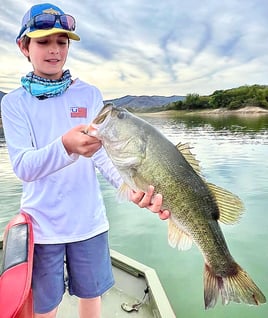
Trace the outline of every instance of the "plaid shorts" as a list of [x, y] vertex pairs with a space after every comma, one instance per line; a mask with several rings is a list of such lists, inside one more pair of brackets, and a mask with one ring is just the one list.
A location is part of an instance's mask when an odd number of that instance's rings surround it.
[[[34, 305], [34, 312], [40, 314], [49, 312], [59, 305], [61, 301], [67, 284], [70, 295], [75, 295], [80, 298], [92, 298], [100, 296], [114, 285], [114, 281], [108, 243], [108, 231], [89, 239], [78, 242], [62, 244], [35, 244], [34, 250], [33, 271], [32, 281]], [[65, 260], [68, 278], [66, 285], [65, 273]]]

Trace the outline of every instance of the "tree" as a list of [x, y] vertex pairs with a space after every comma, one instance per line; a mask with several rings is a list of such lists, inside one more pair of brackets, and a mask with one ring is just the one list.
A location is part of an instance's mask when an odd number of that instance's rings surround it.
[[188, 109], [195, 109], [200, 108], [202, 104], [201, 99], [199, 95], [200, 94], [193, 93], [195, 94], [188, 94], [186, 97], [185, 101], [184, 102], [187, 110]]

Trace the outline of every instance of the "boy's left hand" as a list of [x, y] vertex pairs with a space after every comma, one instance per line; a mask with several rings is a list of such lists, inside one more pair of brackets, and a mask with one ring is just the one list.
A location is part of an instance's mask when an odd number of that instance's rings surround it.
[[145, 193], [141, 191], [137, 192], [132, 191], [132, 196], [131, 201], [135, 203], [140, 207], [143, 208], [147, 208], [153, 212], [158, 214], [160, 219], [165, 220], [170, 217], [170, 211], [166, 210], [161, 210], [162, 206], [162, 196], [163, 195], [159, 194], [154, 195], [154, 188], [153, 186], [149, 186], [148, 191]]

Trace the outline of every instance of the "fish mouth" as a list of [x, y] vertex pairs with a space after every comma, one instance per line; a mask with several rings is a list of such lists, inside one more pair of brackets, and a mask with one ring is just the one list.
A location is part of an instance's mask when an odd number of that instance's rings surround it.
[[99, 113], [91, 123], [83, 132], [84, 133], [90, 136], [94, 136], [98, 138], [98, 132], [100, 129], [102, 127], [106, 125], [106, 122], [108, 122], [111, 115], [112, 110], [115, 106], [111, 103], [108, 103], [103, 107]]
[[110, 116], [107, 115], [112, 111], [112, 109], [115, 107], [113, 103], [109, 103], [105, 105], [93, 121], [92, 123], [95, 125], [99, 125], [103, 123], [104, 123], [105, 119]]

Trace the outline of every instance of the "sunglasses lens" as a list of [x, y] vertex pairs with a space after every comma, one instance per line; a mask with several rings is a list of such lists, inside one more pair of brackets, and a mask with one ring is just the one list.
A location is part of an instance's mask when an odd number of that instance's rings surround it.
[[62, 15], [58, 18], [60, 18], [60, 22], [62, 27], [66, 30], [73, 31], [75, 30], [75, 19], [70, 15]]
[[74, 31], [75, 29], [75, 19], [70, 15], [61, 15], [59, 16], [51, 14], [41, 14], [34, 17], [34, 24], [37, 29], [49, 29], [54, 27], [57, 21], [60, 25], [63, 29], [70, 31]]
[[44, 14], [36, 16], [34, 20], [35, 26], [38, 29], [48, 29], [52, 28], [55, 24], [56, 20], [56, 16], [55, 15], [47, 14]]

